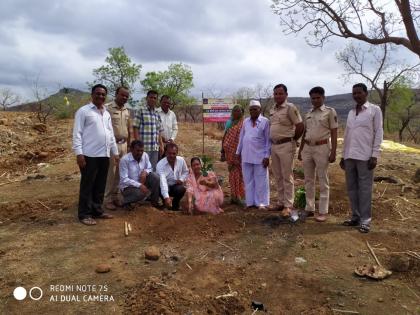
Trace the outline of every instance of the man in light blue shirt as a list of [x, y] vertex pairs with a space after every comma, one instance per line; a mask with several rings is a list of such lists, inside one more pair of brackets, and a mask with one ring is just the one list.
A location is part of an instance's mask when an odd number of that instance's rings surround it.
[[152, 172], [152, 166], [150, 162], [148, 154], [144, 150], [144, 143], [138, 139], [131, 142], [130, 148], [130, 152], [122, 157], [119, 165], [120, 181], [120, 187], [123, 197], [123, 206], [131, 205], [133, 203], [146, 200], [148, 197], [154, 207], [158, 207], [159, 193], [159, 183], [160, 185], [159, 177], [156, 173]]
[[251, 100], [249, 106], [250, 116], [244, 120], [240, 135], [238, 147], [236, 152], [238, 159], [242, 163], [243, 179], [244, 177], [246, 204], [247, 208], [257, 207], [263, 211], [269, 204], [270, 194], [268, 168], [271, 148], [270, 137], [270, 127], [268, 119], [260, 115], [261, 109], [261, 105], [259, 101], [255, 100]]

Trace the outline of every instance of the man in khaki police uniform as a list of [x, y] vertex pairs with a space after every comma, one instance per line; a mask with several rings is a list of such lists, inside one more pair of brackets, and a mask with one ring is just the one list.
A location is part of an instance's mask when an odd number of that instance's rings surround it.
[[315, 208], [315, 173], [317, 173], [320, 187], [319, 215], [315, 217], [316, 221], [323, 222], [327, 219], [329, 200], [329, 188], [328, 169], [329, 163], [333, 163], [336, 159], [337, 133], [338, 124], [336, 111], [332, 108], [324, 105], [325, 97], [325, 90], [321, 87], [313, 87], [309, 93], [313, 108], [307, 114], [305, 118], [305, 129], [302, 143], [299, 150], [298, 159], [303, 161], [304, 174], [305, 178], [306, 208], [307, 216], [314, 216]]
[[[129, 90], [126, 86], [117, 88], [115, 98], [113, 102], [106, 104], [107, 109], [110, 114], [114, 133], [118, 149], [119, 155], [121, 157], [127, 154], [127, 145], [133, 137], [132, 136], [132, 130], [129, 109], [125, 105], [129, 98]], [[115, 210], [117, 204], [119, 207], [120, 203], [118, 196], [119, 188], [119, 173], [118, 164], [116, 164], [111, 160], [108, 171], [107, 179], [104, 202], [105, 202], [105, 207], [111, 210]]]
[[298, 110], [294, 104], [287, 102], [287, 87], [283, 84], [279, 84], [274, 87], [273, 94], [275, 105], [270, 111], [270, 137], [272, 145], [271, 147], [272, 169], [277, 187], [278, 195], [278, 204], [271, 210], [282, 210], [282, 216], [290, 216], [294, 200], [294, 182], [293, 173], [294, 159], [296, 152], [296, 142], [301, 137], [304, 128], [300, 114]]

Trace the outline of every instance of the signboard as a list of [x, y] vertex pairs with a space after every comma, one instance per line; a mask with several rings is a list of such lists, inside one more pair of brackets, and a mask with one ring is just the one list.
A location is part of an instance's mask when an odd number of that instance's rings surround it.
[[231, 115], [231, 111], [234, 106], [234, 101], [230, 98], [219, 99], [211, 98], [203, 98], [203, 123], [221, 122], [225, 122], [229, 119]]

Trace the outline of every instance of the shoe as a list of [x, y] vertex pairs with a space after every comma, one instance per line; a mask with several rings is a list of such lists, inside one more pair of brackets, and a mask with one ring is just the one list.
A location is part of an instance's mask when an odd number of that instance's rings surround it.
[[286, 218], [291, 216], [291, 209], [287, 207], [285, 207], [281, 212], [281, 216]]
[[318, 222], [325, 222], [327, 219], [327, 215], [325, 214], [321, 214], [317, 216], [316, 215], [315, 220]]
[[83, 224], [90, 226], [95, 225], [97, 224], [95, 220], [92, 218], [88, 217], [86, 218], [78, 220]]
[[358, 226], [360, 225], [359, 221], [355, 221], [355, 220], [350, 219], [345, 221], [341, 224], [344, 226]]
[[109, 202], [105, 204], [105, 208], [107, 208], [109, 210], [115, 210], [117, 209], [116, 205], [112, 202]]
[[367, 233], [371, 230], [370, 229], [369, 225], [363, 224], [361, 224], [358, 230], [359, 230], [359, 232], [363, 233]]
[[103, 213], [97, 216], [94, 216], [94, 218], [99, 219], [112, 219], [115, 217], [112, 215], [107, 213]]
[[268, 209], [266, 206], [260, 206], [259, 205], [258, 210], [264, 211]]

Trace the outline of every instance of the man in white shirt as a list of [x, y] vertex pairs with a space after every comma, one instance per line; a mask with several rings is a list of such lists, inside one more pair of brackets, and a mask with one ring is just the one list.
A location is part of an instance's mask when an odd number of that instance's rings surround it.
[[119, 165], [120, 179], [120, 187], [123, 197], [123, 207], [133, 203], [145, 200], [149, 198], [153, 206], [157, 208], [159, 199], [159, 188], [160, 182], [159, 177], [156, 173], [152, 172], [152, 166], [150, 162], [148, 154], [144, 150], [144, 145], [142, 141], [138, 140], [134, 140], [130, 145], [130, 152], [122, 157]]
[[361, 233], [368, 233], [370, 229], [373, 176], [373, 171], [377, 164], [377, 159], [380, 154], [380, 148], [383, 138], [382, 113], [379, 106], [372, 104], [367, 101], [368, 93], [366, 84], [361, 83], [353, 85], [353, 98], [356, 103], [356, 108], [352, 109], [348, 115], [344, 137], [343, 156], [340, 162], [340, 166], [345, 172], [347, 189], [352, 211], [352, 218], [342, 223], [346, 226], [358, 226]]
[[163, 95], [160, 100], [160, 106], [157, 110], [161, 118], [162, 123], [163, 131], [162, 135], [164, 143], [174, 143], [178, 132], [178, 128], [177, 119], [175, 114], [170, 108], [171, 102], [171, 98], [167, 95]]
[[109, 112], [105, 109], [104, 104], [107, 94], [107, 90], [105, 86], [98, 84], [92, 87], [92, 102], [80, 108], [76, 113], [74, 122], [73, 137], [73, 149], [77, 157], [77, 163], [81, 172], [80, 192], [79, 197], [78, 217], [81, 223], [88, 225], [96, 225], [94, 218], [103, 219], [111, 219], [111, 215], [104, 213], [102, 206], [109, 164], [109, 158], [111, 153], [117, 163], [119, 158], [112, 125], [111, 118]]
[[166, 157], [159, 161], [156, 168], [160, 178], [160, 187], [163, 200], [166, 207], [175, 211], [179, 210], [179, 204], [186, 191], [185, 182], [189, 174], [188, 168], [184, 158], [177, 156], [178, 152], [178, 146], [173, 143], [168, 143], [166, 150]]

